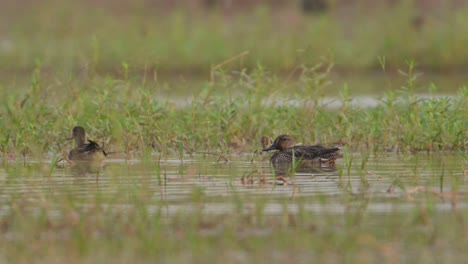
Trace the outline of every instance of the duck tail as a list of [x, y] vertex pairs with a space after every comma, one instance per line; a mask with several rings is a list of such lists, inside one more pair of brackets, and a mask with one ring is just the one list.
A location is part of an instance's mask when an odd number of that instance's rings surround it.
[[89, 144], [89, 146], [90, 150], [94, 149], [98, 149], [98, 150], [102, 151], [102, 152], [106, 158], [108, 156], [108, 152], [107, 154], [106, 152], [97, 142], [90, 140], [88, 140]]
[[324, 149], [320, 154], [320, 160], [324, 162], [334, 160], [342, 157], [344, 156], [340, 153], [339, 152], [340, 148], [327, 148], [329, 149]]

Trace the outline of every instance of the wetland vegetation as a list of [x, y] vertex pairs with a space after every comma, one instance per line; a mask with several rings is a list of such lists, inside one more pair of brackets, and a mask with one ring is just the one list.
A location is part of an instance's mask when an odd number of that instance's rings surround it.
[[[386, 57], [387, 68], [401, 69], [407, 60], [414, 59], [422, 68], [445, 71], [462, 71], [466, 69], [468, 58], [468, 10], [466, 6], [454, 7], [451, 1], [444, 2], [430, 10], [418, 8], [413, 1], [402, 1], [390, 6], [384, 1], [368, 6], [364, 0], [349, 5], [338, 4], [328, 12], [318, 15], [303, 15], [292, 0], [286, 7], [276, 8], [260, 5], [236, 13], [190, 8], [175, 8], [171, 10], [157, 5], [157, 1], [129, 1], [116, 0], [111, 4], [104, 0], [94, 1], [70, 1], [46, 0], [38, 2], [25, 0], [26, 5], [7, 0], [1, 11], [2, 36], [0, 40], [0, 68], [8, 74], [16, 71], [29, 72], [36, 67], [37, 60], [48, 67], [44, 69], [54, 73], [67, 74], [85, 69], [85, 74], [121, 73], [121, 64], [127, 63], [130, 71], [169, 73], [204, 74], [214, 66], [232, 57], [239, 56], [233, 63], [223, 66], [237, 69], [252, 68], [259, 64], [276, 71], [287, 71], [302, 63], [315, 64], [324, 57], [330, 57], [341, 70], [353, 70], [380, 69], [379, 57]], [[421, 21], [417, 26], [415, 20]]]
[[[183, 100], [163, 99], [158, 97], [158, 86], [136, 85], [124, 80], [108, 78], [84, 81], [44, 83], [36, 73], [32, 76], [31, 86], [23, 92], [4, 90], [1, 122], [4, 129], [4, 136], [1, 148], [3, 154], [16, 156], [27, 155], [40, 156], [46, 153], [50, 159], [59, 155], [66, 145], [65, 138], [70, 137], [70, 129], [77, 124], [85, 126], [91, 135], [111, 152], [141, 156], [155, 151], [168, 155], [179, 155], [201, 151], [224, 153], [252, 153], [260, 147], [260, 137], [265, 136], [274, 136], [284, 133], [292, 134], [302, 142], [342, 143], [353, 150], [373, 152], [391, 151], [399, 152], [436, 151], [464, 151], [466, 142], [466, 111], [468, 87], [461, 87], [456, 95], [430, 98], [418, 96], [412, 90], [416, 82], [411, 65], [408, 71], [408, 83], [400, 89], [388, 91], [378, 99], [380, 103], [373, 108], [354, 104], [348, 87], [344, 87], [338, 96], [332, 99], [340, 104], [337, 109], [329, 109], [330, 102], [323, 95], [327, 85], [327, 74], [308, 68], [303, 69], [299, 81], [293, 83], [280, 81], [277, 77], [261, 69], [248, 73], [242, 72], [235, 76], [219, 73], [218, 80], [204, 83], [200, 93]], [[62, 93], [65, 88], [71, 90]], [[223, 90], [220, 96], [218, 90]]]
[[[428, 81], [421, 85], [421, 72], [436, 70], [464, 72], [468, 59], [466, 9], [456, 9], [445, 21], [430, 16], [421, 28], [413, 28], [409, 22], [416, 11], [403, 3], [388, 12], [377, 7], [375, 14], [356, 19], [350, 32], [333, 12], [315, 16], [300, 16], [293, 19], [294, 25], [278, 24], [276, 11], [262, 7], [230, 17], [216, 11], [189, 14], [182, 10], [155, 15], [137, 0], [123, 17], [116, 9], [90, 8], [88, 1], [66, 3], [49, 0], [18, 10], [6, 4], [0, 20], [13, 27], [4, 27], [0, 42], [0, 263], [126, 263], [130, 262], [195, 263], [266, 263], [463, 263], [467, 257], [468, 239], [468, 179], [466, 151], [467, 138], [468, 84], [462, 77], [453, 88]], [[285, 133], [305, 144], [341, 145], [344, 156], [333, 168], [297, 171], [278, 184], [268, 162], [269, 155], [261, 154], [261, 137], [276, 137]], [[89, 135], [110, 154], [102, 167], [83, 170], [58, 163], [72, 148], [71, 131], [75, 125], [82, 125]], [[371, 103], [360, 97], [364, 94], [352, 82], [336, 85], [334, 76], [347, 72], [360, 72], [379, 69], [382, 78], [373, 83]], [[65, 19], [69, 23], [57, 23], [55, 19]], [[45, 12], [32, 12], [34, 7]]]
[[[355, 105], [346, 86], [337, 98], [341, 107], [331, 109], [322, 95], [327, 83], [325, 75], [306, 67], [292, 93], [290, 85], [261, 69], [235, 77], [219, 73], [215, 82], [207, 81], [199, 94], [180, 102], [159, 98], [154, 87], [108, 78], [65, 83], [47, 83], [34, 73], [28, 90], [4, 92], [1, 112], [2, 140], [0, 239], [1, 259], [7, 262], [68, 262], [93, 263], [112, 261], [118, 263], [159, 261], [164, 262], [282, 262], [309, 263], [311, 259], [325, 263], [348, 262], [371, 263], [376, 261], [395, 262], [462, 262], [466, 257], [467, 214], [466, 157], [466, 110], [468, 91], [466, 86], [453, 96], [424, 98], [412, 92], [412, 76], [404, 87], [386, 92], [376, 107]], [[342, 144], [345, 157], [337, 161], [337, 170], [329, 172], [313, 171], [302, 175], [298, 174], [282, 186], [276, 186], [268, 165], [268, 157], [259, 155], [261, 136], [290, 133], [305, 143]], [[100, 172], [78, 175], [69, 169], [56, 166], [56, 162], [71, 149], [70, 130], [76, 123], [86, 126], [89, 134], [111, 154], [107, 164]], [[382, 170], [377, 164], [388, 164], [396, 156], [398, 160]], [[241, 185], [241, 177], [247, 176], [253, 180]], [[70, 93], [60, 93], [65, 86], [69, 87]], [[217, 186], [223, 190], [213, 193], [211, 189]], [[222, 97], [217, 92], [220, 88], [226, 92]], [[308, 185], [315, 187], [306, 193]]]

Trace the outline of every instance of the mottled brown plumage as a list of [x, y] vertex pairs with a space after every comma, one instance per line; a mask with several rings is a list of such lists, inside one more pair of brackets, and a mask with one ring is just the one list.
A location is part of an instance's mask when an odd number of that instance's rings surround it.
[[343, 156], [339, 153], [340, 148], [327, 148], [320, 145], [300, 146], [296, 146], [294, 140], [290, 136], [286, 135], [281, 135], [276, 138], [274, 142], [270, 147], [263, 149], [263, 151], [279, 150], [271, 156], [271, 163], [275, 164], [284, 163], [290, 163], [293, 161], [293, 157], [297, 161], [309, 162], [320, 164], [334, 164], [336, 159]]
[[75, 143], [75, 147], [69, 152], [68, 159], [71, 161], [102, 161], [108, 154], [100, 147], [98, 143], [90, 140], [86, 144], [87, 137], [84, 128], [80, 126], [75, 126], [72, 131], [72, 138], [69, 139], [74, 139]]

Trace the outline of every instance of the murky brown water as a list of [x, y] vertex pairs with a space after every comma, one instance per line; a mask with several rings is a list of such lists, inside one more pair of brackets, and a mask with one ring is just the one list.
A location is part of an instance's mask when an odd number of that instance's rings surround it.
[[194, 201], [200, 201], [199, 197], [203, 196], [203, 212], [216, 214], [237, 211], [236, 199], [242, 199], [244, 208], [249, 207], [249, 200], [262, 200], [265, 214], [274, 214], [286, 211], [295, 212], [299, 210], [298, 205], [292, 202], [299, 197], [308, 201], [302, 210], [318, 212], [339, 213], [346, 209], [342, 202], [342, 195], [349, 195], [358, 201], [367, 199], [367, 210], [375, 212], [388, 212], [396, 209], [403, 210], [414, 208], [414, 203], [408, 202], [429, 196], [434, 197], [434, 207], [438, 210], [448, 210], [455, 206], [460, 209], [468, 206], [468, 177], [464, 176], [464, 153], [457, 153], [398, 155], [393, 153], [371, 156], [362, 171], [362, 157], [357, 154], [353, 155], [349, 175], [344, 159], [339, 160], [335, 169], [324, 168], [300, 172], [287, 179], [286, 183], [275, 179], [267, 161], [257, 161], [251, 162], [249, 157], [236, 157], [229, 163], [217, 163], [214, 159], [199, 157], [182, 161], [175, 159], [161, 161], [158, 167], [156, 160], [127, 160], [113, 159], [107, 160], [102, 168], [51, 168], [50, 161], [5, 161], [0, 164], [0, 212], [8, 209], [8, 204], [15, 196], [32, 196], [36, 199], [52, 197], [58, 201], [70, 199], [79, 204], [86, 206], [97, 199], [107, 205], [122, 209], [129, 205], [126, 201], [136, 195], [142, 197], [148, 207], [156, 210], [163, 204], [169, 214], [193, 209]]

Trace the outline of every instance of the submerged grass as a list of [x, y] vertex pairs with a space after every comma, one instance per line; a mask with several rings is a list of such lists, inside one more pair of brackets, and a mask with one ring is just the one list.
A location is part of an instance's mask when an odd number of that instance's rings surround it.
[[[48, 217], [46, 212], [39, 216], [33, 216], [16, 212], [7, 220], [3, 219], [3, 225], [12, 225], [7, 228], [8, 233], [22, 234], [22, 237], [1, 242], [4, 260], [8, 262], [28, 262], [39, 259], [43, 262], [59, 262], [66, 261], [92, 263], [111, 260], [120, 263], [148, 261], [154, 260], [171, 263], [200, 262], [210, 261], [232, 263], [242, 263], [246, 261], [266, 261], [276, 263], [292, 260], [296, 263], [306, 263], [312, 259], [322, 262], [348, 262], [371, 263], [376, 261], [426, 263], [431, 261], [461, 263], [466, 256], [463, 250], [467, 245], [463, 236], [466, 232], [459, 219], [467, 218], [466, 214], [460, 213], [443, 214], [432, 212], [421, 206], [419, 212], [387, 215], [362, 215], [363, 219], [355, 223], [356, 211], [352, 209], [343, 215], [343, 220], [333, 217], [321, 217], [305, 213], [299, 217], [291, 215], [272, 217], [265, 216], [263, 223], [255, 223], [248, 219], [256, 216], [248, 214], [238, 218], [232, 215], [211, 217], [200, 214], [182, 214], [178, 217], [172, 217], [170, 223], [164, 223], [159, 214], [147, 214], [144, 210], [121, 213], [114, 213], [97, 207], [90, 211], [74, 210], [56, 219]], [[30, 243], [36, 245], [34, 250], [24, 250], [31, 247]], [[431, 223], [424, 223], [424, 218], [430, 218]], [[400, 219], [388, 221], [391, 216]], [[351, 223], [343, 222], [349, 218]], [[21, 220], [23, 216], [30, 219]], [[372, 217], [370, 222], [365, 220]]]
[[[230, 195], [212, 195], [207, 189], [210, 184], [193, 187], [192, 193], [187, 193], [187, 199], [172, 201], [163, 197], [169, 185], [154, 184], [154, 175], [143, 176], [121, 171], [126, 165], [116, 167], [108, 166], [105, 180], [84, 176], [73, 177], [43, 174], [48, 168], [32, 164], [25, 166], [7, 162], [1, 167], [9, 172], [1, 184], [2, 204], [0, 219], [0, 257], [4, 262], [27, 263], [35, 262], [58, 263], [99, 263], [111, 261], [118, 263], [139, 262], [185, 263], [190, 262], [224, 262], [229, 263], [262, 262], [283, 263], [288, 260], [297, 263], [308, 263], [312, 260], [323, 263], [349, 262], [366, 263], [385, 262], [422, 263], [441, 262], [462, 263], [466, 259], [467, 235], [466, 219], [468, 215], [464, 209], [466, 198], [462, 191], [450, 209], [437, 209], [436, 205], [446, 205], [442, 198], [429, 192], [412, 192], [412, 197], [384, 195], [365, 191], [350, 192], [346, 187], [337, 196], [319, 192], [310, 196], [274, 196], [242, 193], [243, 187], [230, 188]], [[411, 182], [418, 179], [417, 185], [425, 185], [425, 181], [436, 180], [429, 178], [421, 178], [417, 173], [401, 180], [400, 187], [409, 189], [416, 184]], [[229, 214], [223, 211], [209, 213], [208, 207], [221, 204], [231, 209]], [[392, 206], [384, 212], [374, 211], [380, 201]], [[266, 206], [273, 204], [280, 206], [278, 213], [267, 213]], [[448, 173], [454, 169], [450, 165], [444, 177], [454, 180], [459, 174]], [[306, 209], [311, 205], [318, 205], [318, 211]], [[144, 165], [151, 172], [154, 164], [149, 163]], [[187, 177], [187, 173], [181, 173], [181, 177]], [[213, 175], [203, 172], [201, 176]], [[371, 184], [379, 184], [374, 179]], [[421, 169], [416, 162], [414, 167]], [[128, 165], [127, 169], [137, 167]]]
[[5, 155], [56, 156], [70, 148], [70, 143], [64, 140], [70, 136], [71, 128], [76, 125], [84, 126], [91, 137], [101, 143], [110, 152], [141, 156], [157, 152], [164, 156], [173, 155], [183, 159], [184, 155], [197, 152], [217, 153], [220, 159], [225, 154], [245, 152], [252, 153], [260, 147], [260, 138], [265, 135], [273, 137], [282, 133], [288, 133], [304, 143], [345, 144], [352, 150], [363, 150], [373, 152], [389, 151], [404, 152], [451, 150], [463, 152], [466, 148], [466, 106], [468, 102], [468, 88], [463, 86], [455, 96], [430, 98], [418, 96], [413, 92], [416, 80], [411, 63], [407, 71], [408, 83], [399, 89], [390, 90], [380, 97], [380, 104], [374, 107], [359, 106], [349, 94], [349, 87], [344, 86], [341, 96], [333, 99], [337, 108], [330, 107], [331, 100], [323, 95], [328, 83], [328, 74], [318, 69], [324, 67], [303, 68], [299, 81], [293, 83], [284, 81], [260, 67], [250, 73], [244, 71], [236, 74], [228, 74], [218, 71], [215, 80], [203, 83], [202, 92], [180, 100], [172, 98], [161, 98], [159, 89], [162, 84], [156, 82], [138, 83], [128, 79], [100, 78], [66, 81], [54, 79], [43, 80], [38, 70], [34, 71], [29, 87], [3, 87], [0, 91], [2, 102], [0, 113], [0, 126], [3, 132], [0, 141], [0, 150]]

